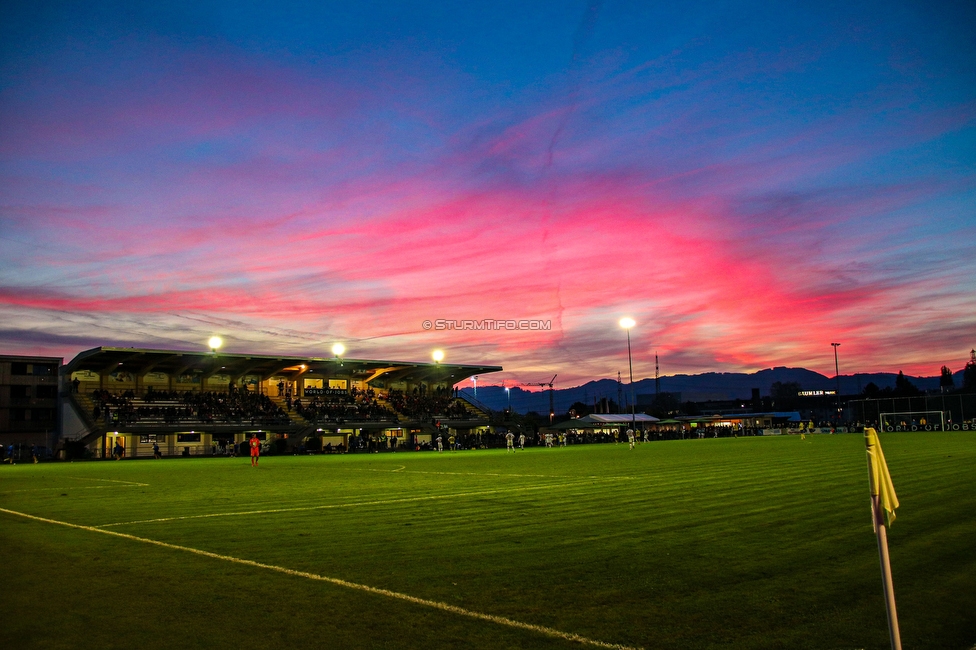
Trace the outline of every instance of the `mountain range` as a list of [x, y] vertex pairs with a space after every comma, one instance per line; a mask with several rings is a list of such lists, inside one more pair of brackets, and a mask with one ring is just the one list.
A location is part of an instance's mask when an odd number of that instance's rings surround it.
[[[679, 393], [680, 402], [696, 402], [730, 400], [750, 401], [753, 389], [759, 389], [761, 396], [769, 396], [771, 387], [775, 382], [799, 384], [802, 390], [833, 390], [837, 388], [837, 379], [802, 368], [776, 367], [752, 373], [705, 373], [693, 375], [679, 374], [660, 378], [660, 392]], [[501, 386], [480, 386], [475, 393], [474, 387], [464, 387], [461, 392], [494, 410], [503, 410], [511, 404], [512, 409], [521, 413], [532, 411], [547, 413], [549, 408], [549, 390], [531, 390], [521, 387], [506, 388]], [[626, 381], [618, 383], [615, 379], [600, 379], [570, 388], [553, 388], [554, 411], [558, 414], [567, 412], [573, 403], [580, 402], [590, 406], [602, 398], [607, 398], [629, 408], [631, 389]], [[897, 373], [859, 373], [840, 376], [840, 391], [842, 395], [858, 395], [871, 382], [880, 388], [894, 387]], [[655, 392], [655, 379], [648, 378], [633, 382], [637, 404], [652, 399]], [[930, 390], [939, 388], [940, 377], [905, 377], [921, 390]], [[962, 385], [962, 370], [954, 374], [955, 386]]]

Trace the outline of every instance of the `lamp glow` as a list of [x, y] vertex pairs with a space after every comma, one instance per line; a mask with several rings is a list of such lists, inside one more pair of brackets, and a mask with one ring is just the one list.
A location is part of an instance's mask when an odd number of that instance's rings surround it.
[[209, 347], [214, 351], [218, 350], [222, 346], [223, 342], [222, 338], [218, 336], [212, 336], [208, 342]]
[[628, 330], [636, 325], [636, 322], [632, 319], [628, 317], [620, 319], [619, 323], [621, 327]]
[[335, 357], [339, 357], [343, 355], [346, 349], [342, 343], [336, 343], [332, 346], [331, 350]]
[[443, 360], [445, 355], [443, 351], [438, 349], [433, 351], [432, 357], [435, 362], [439, 363]]

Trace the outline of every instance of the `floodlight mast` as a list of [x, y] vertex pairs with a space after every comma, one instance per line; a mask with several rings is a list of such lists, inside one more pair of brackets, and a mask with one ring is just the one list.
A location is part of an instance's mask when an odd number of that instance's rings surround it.
[[341, 342], [336, 342], [331, 349], [334, 355], [335, 368], [334, 372], [337, 379], [340, 375], [339, 368], [343, 366], [342, 360], [342, 356], [346, 350], [345, 346]]
[[630, 333], [631, 328], [637, 325], [635, 321], [628, 317], [620, 319], [620, 326], [626, 330], [627, 334], [627, 343], [630, 381], [631, 395], [632, 425], [630, 429], [636, 431], [635, 399], [631, 348]]
[[837, 408], [837, 418], [839, 423], [841, 415], [840, 387], [838, 356], [838, 351], [837, 349], [842, 343], [831, 343], [834, 349], [835, 363], [836, 390]]

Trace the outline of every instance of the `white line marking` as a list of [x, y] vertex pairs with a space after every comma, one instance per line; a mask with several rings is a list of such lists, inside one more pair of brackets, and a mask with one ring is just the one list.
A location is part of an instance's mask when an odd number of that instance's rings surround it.
[[556, 478], [561, 479], [572, 478], [576, 479], [580, 478], [585, 479], [604, 479], [608, 478], [621, 479], [631, 479], [636, 477], [630, 476], [607, 476], [603, 475], [583, 476], [552, 475], [534, 474], [495, 473], [475, 472], [452, 472], [440, 471], [406, 470], [404, 466], [397, 466], [401, 469], [387, 470], [388, 469], [367, 468], [343, 467], [336, 467], [335, 469], [350, 471], [365, 471], [387, 473], [411, 473], [435, 475], [478, 476], [493, 477], [516, 478]]
[[149, 486], [149, 484], [145, 483], [129, 481], [98, 478], [67, 476], [65, 478], [76, 480], [105, 482], [125, 484], [132, 486]]
[[391, 598], [509, 627], [531, 631], [551, 637], [577, 642], [588, 645], [615, 650], [642, 650], [634, 647], [597, 640], [543, 626], [523, 622], [499, 616], [477, 612], [446, 603], [417, 597], [402, 593], [352, 582], [337, 578], [271, 565], [188, 547], [103, 529], [45, 518], [16, 511], [0, 508], [1, 512], [41, 522], [104, 534], [210, 558], [272, 571], [292, 576], [330, 583], [335, 585]]
[[58, 487], [41, 487], [2, 491], [0, 494], [6, 494], [47, 490], [68, 490], [91, 489], [101, 489], [112, 488], [149, 486], [149, 484], [129, 481], [69, 476], [61, 477], [63, 478], [82, 481], [94, 481], [114, 483], [118, 485], [82, 486]]
[[482, 491], [400, 498], [339, 504], [330, 504], [314, 506], [302, 506], [298, 507], [202, 514], [108, 523], [94, 526], [99, 529], [119, 526], [152, 523], [157, 523], [205, 518], [240, 516], [333, 509], [390, 504], [477, 496], [574, 486], [589, 485], [592, 481], [579, 482], [514, 488], [486, 490]]
[[24, 489], [2, 491], [0, 494], [7, 494], [23, 492], [30, 492], [46, 490], [72, 490], [95, 489], [113, 489], [137, 487], [139, 485], [118, 485], [80, 486], [47, 487], [43, 487]]

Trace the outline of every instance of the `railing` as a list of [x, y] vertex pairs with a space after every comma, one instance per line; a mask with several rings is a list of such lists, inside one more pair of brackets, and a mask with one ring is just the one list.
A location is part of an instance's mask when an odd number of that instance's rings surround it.
[[482, 411], [486, 417], [490, 416], [492, 414], [493, 410], [485, 404], [465, 392], [466, 389], [463, 389], [457, 393], [459, 397], [480, 411]]

